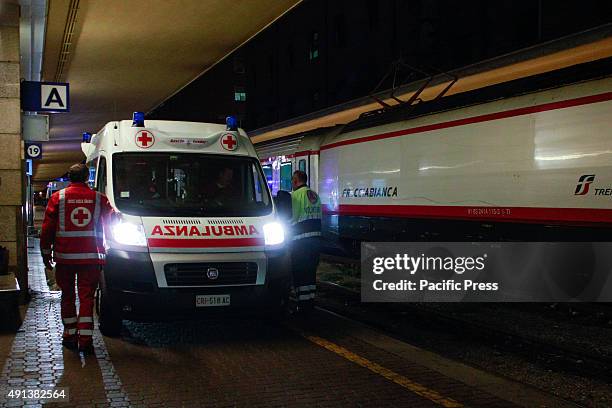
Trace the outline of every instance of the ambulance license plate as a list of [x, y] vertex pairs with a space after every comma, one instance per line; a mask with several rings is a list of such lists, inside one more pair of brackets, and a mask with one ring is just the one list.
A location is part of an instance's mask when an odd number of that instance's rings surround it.
[[225, 306], [230, 306], [230, 294], [224, 294], [222, 295], [196, 295], [196, 307], [204, 307]]

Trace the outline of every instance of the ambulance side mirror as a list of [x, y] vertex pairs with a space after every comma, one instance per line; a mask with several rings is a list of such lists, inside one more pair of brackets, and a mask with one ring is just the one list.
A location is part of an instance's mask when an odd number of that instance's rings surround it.
[[279, 214], [282, 220], [290, 220], [292, 216], [292, 206], [291, 195], [288, 191], [279, 190], [274, 200]]

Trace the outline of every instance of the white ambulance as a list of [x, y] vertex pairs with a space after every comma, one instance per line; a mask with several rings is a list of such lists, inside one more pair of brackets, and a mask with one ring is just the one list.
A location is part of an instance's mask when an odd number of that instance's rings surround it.
[[205, 310], [252, 309], [277, 310], [283, 307], [290, 283], [290, 271], [283, 220], [272, 198], [253, 145], [242, 129], [237, 129], [235, 118], [229, 117], [226, 125], [203, 123], [149, 120], [144, 121], [144, 114], [136, 112], [132, 121], [126, 120], [107, 123], [94, 137], [84, 134], [82, 148], [91, 171], [91, 182], [94, 189], [107, 195], [117, 215], [105, 233], [106, 261], [101, 280], [97, 304], [101, 330], [106, 336], [119, 334], [122, 319], [137, 320], [156, 320], [189, 316]]

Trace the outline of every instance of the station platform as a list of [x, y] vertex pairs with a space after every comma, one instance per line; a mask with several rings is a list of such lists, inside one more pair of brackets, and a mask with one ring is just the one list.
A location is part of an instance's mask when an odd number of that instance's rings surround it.
[[[31, 248], [29, 254], [32, 297], [22, 326], [14, 339], [0, 376], [0, 383], [11, 388], [44, 387], [67, 387], [70, 401], [47, 403], [41, 400], [27, 400], [27, 406], [123, 407], [192, 407], [196, 406], [324, 407], [352, 406], [367, 407], [464, 407], [568, 407], [572, 405], [528, 386], [495, 376], [405, 343], [358, 323], [319, 309], [307, 319], [288, 318], [280, 322], [274, 322], [235, 318], [167, 323], [142, 323], [124, 322], [125, 332], [121, 338], [105, 338], [96, 329], [94, 334], [95, 356], [84, 357], [61, 347], [60, 293], [49, 290], [37, 248]], [[7, 388], [3, 388], [0, 407], [25, 406], [26, 401], [6, 398]]]

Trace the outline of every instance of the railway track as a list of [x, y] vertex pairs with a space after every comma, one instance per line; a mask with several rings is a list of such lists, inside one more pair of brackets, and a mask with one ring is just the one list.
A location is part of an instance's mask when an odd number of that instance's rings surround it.
[[433, 309], [422, 304], [400, 303], [378, 303], [364, 304], [360, 303], [360, 294], [330, 282], [319, 282], [320, 292], [333, 295], [333, 302], [324, 296], [317, 301], [319, 307], [364, 323], [404, 339], [411, 336], [410, 327], [421, 327], [459, 336], [464, 340], [468, 338], [472, 341], [492, 345], [494, 348], [519, 355], [531, 361], [545, 366], [550, 369], [559, 369], [586, 377], [612, 383], [612, 357], [571, 346], [553, 342], [531, 335], [497, 327]]

